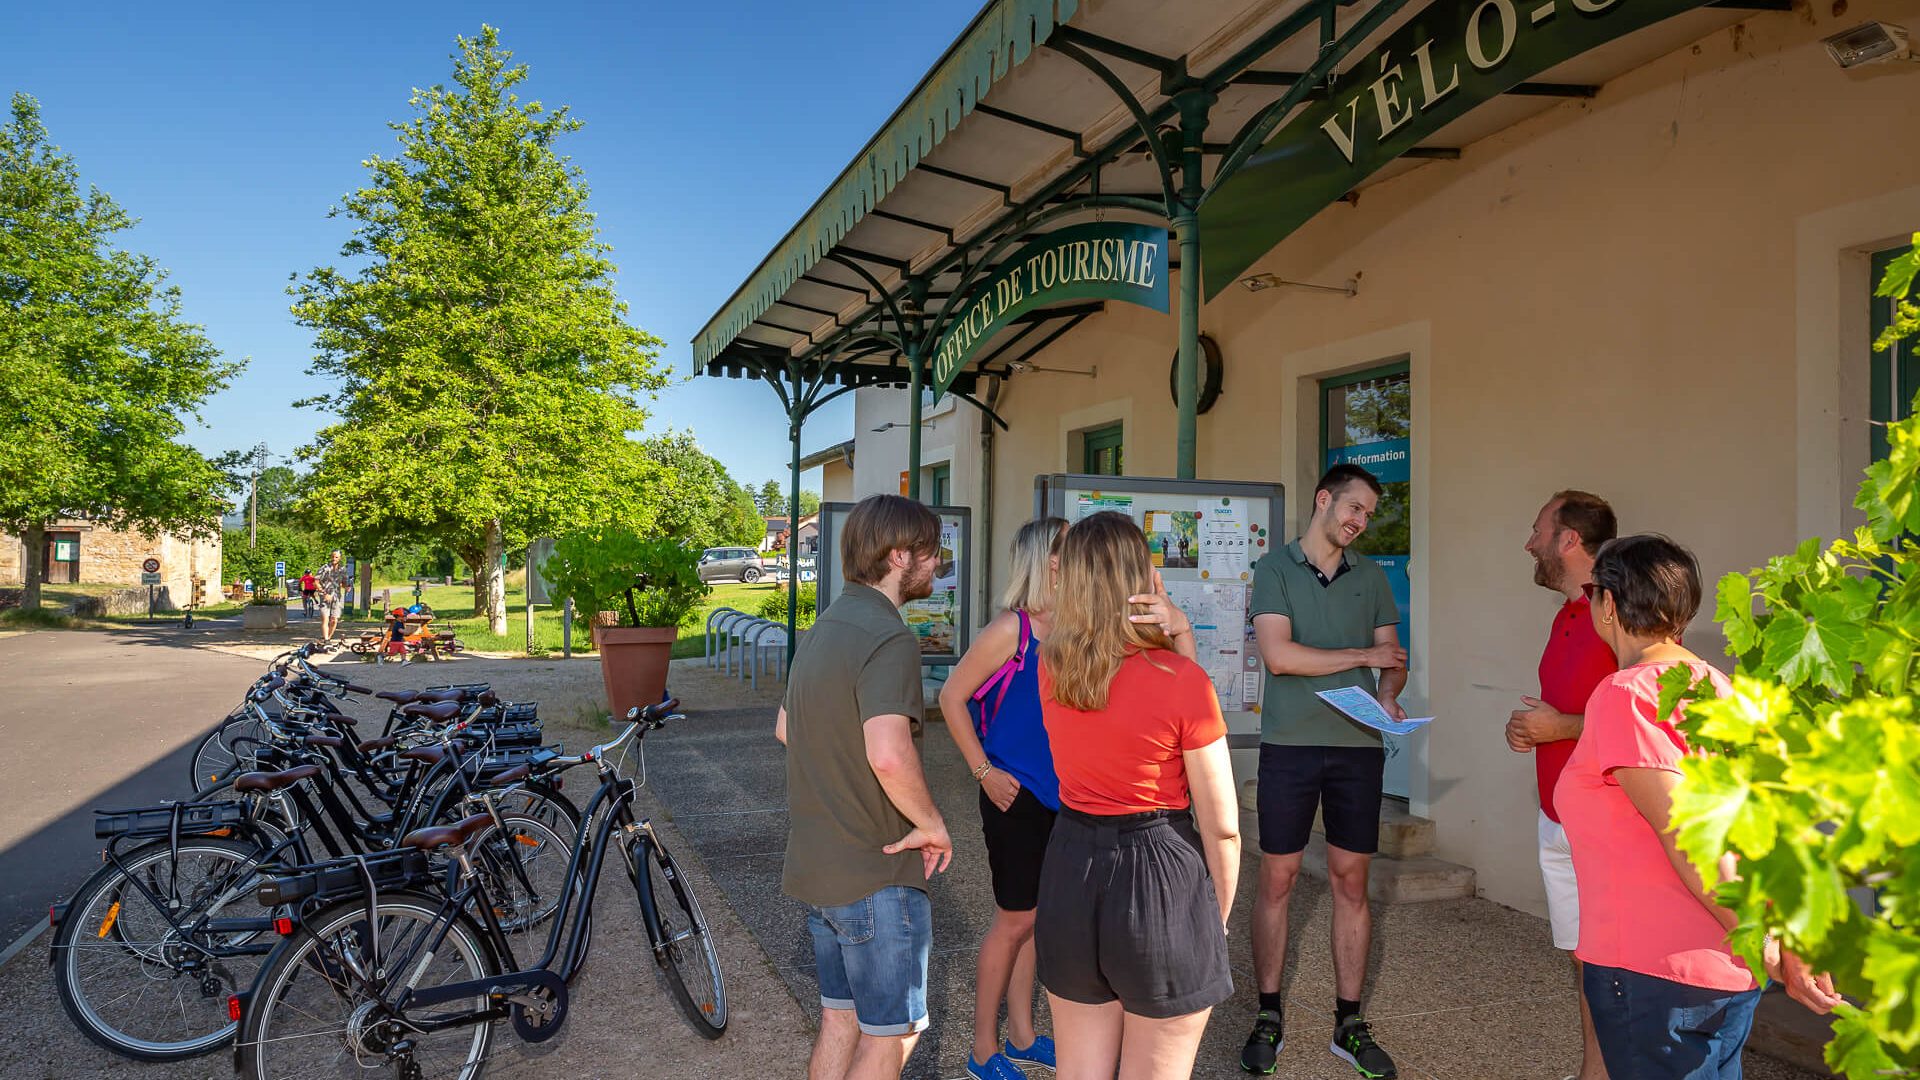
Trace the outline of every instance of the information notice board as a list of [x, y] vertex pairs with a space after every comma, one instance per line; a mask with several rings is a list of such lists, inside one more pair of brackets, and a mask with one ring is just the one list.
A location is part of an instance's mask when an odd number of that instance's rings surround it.
[[[971, 596], [972, 589], [971, 508], [963, 507], [930, 507], [941, 521], [939, 563], [935, 566], [930, 597], [909, 602], [900, 609], [904, 620], [920, 641], [923, 665], [942, 666], [956, 664], [970, 644], [973, 615]], [[839, 547], [846, 520], [856, 503], [822, 502], [819, 512], [819, 547], [816, 557], [817, 579], [817, 611], [824, 612], [845, 586]]]
[[[1285, 518], [1284, 487], [1276, 483], [1055, 474], [1035, 478], [1035, 514], [1061, 516], [1071, 523], [1103, 510], [1127, 514], [1144, 532], [1152, 559], [1171, 597], [1192, 623], [1199, 664], [1209, 673], [1229, 729], [1229, 744], [1237, 754], [1257, 752], [1264, 677], [1248, 614], [1254, 561], [1285, 543], [1280, 532]], [[1236, 771], [1249, 774], [1250, 762], [1236, 759]]]

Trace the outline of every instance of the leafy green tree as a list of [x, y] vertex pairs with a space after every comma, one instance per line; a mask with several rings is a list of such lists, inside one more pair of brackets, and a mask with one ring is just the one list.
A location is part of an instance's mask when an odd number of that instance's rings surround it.
[[[1910, 418], [1888, 427], [1889, 457], [1871, 466], [1855, 500], [1870, 521], [1851, 538], [1825, 546], [1816, 538], [1752, 571], [1727, 575], [1718, 584], [1716, 616], [1738, 661], [1729, 697], [1715, 699], [1710, 681], [1689, 688], [1683, 668], [1664, 686], [1666, 706], [1688, 699], [1687, 738], [1702, 753], [1686, 759], [1672, 809], [1677, 842], [1709, 882], [1725, 852], [1739, 856], [1739, 880], [1719, 885], [1718, 897], [1742, 919], [1729, 941], [1757, 972], [1765, 933], [1775, 934], [1854, 1003], [1840, 1006], [1826, 1061], [1851, 1080], [1915, 1074], [1920, 1068], [1920, 713], [1913, 691], [1920, 658], [1920, 424]], [[1895, 260], [1879, 291], [1882, 296], [1909, 298], [1920, 263], [1920, 234], [1914, 250]], [[1893, 330], [1875, 345], [1881, 349], [1920, 330], [1920, 309], [1903, 298]]]
[[115, 248], [116, 237], [136, 224], [108, 195], [95, 189], [81, 190], [74, 160], [50, 142], [35, 99], [18, 93], [11, 100], [11, 122], [0, 129], [0, 527], [22, 536], [27, 553], [23, 607], [40, 606], [45, 526], [60, 515], [82, 515], [104, 525], [205, 536], [218, 529], [227, 491], [226, 477], [202, 455], [176, 441], [207, 397], [222, 388], [241, 365], [224, 362], [201, 328], [180, 320], [180, 294], [150, 257]]
[[664, 383], [654, 364], [661, 341], [625, 322], [627, 308], [614, 294], [609, 248], [599, 240], [582, 174], [554, 147], [581, 122], [514, 94], [527, 75], [488, 26], [475, 39], [459, 38], [451, 85], [415, 91], [412, 119], [392, 125], [401, 147], [398, 158], [371, 157], [368, 185], [348, 195], [335, 213], [355, 223], [340, 254], [358, 269], [316, 268], [293, 286], [295, 319], [315, 332], [318, 355], [311, 371], [338, 380], [341, 390], [309, 402], [340, 415], [301, 455], [315, 464], [304, 506], [322, 530], [360, 548], [428, 541], [450, 548], [475, 574], [475, 613], [485, 612], [493, 633], [505, 633], [503, 555], [531, 539], [625, 516], [627, 504], [643, 498], [654, 473], [639, 446], [625, 436], [645, 422], [642, 402]]
[[331, 549], [325, 541], [311, 532], [291, 527], [263, 522], [258, 528], [255, 546], [248, 546], [248, 531], [244, 528], [226, 529], [223, 543], [222, 576], [228, 582], [251, 580], [258, 586], [278, 586], [274, 570], [276, 561], [285, 561], [288, 576], [297, 578], [305, 571], [318, 569], [326, 563]]
[[700, 449], [692, 431], [667, 431], [642, 441], [643, 452], [657, 468], [657, 477], [649, 492], [649, 504], [633, 523], [644, 535], [670, 538], [697, 549], [711, 546], [756, 544], [764, 534], [764, 524], [751, 491], [734, 482], [722, 464]]
[[781, 483], [778, 479], [771, 479], [764, 482], [757, 491], [755, 497], [759, 511], [763, 517], [784, 517], [787, 512], [787, 506]]

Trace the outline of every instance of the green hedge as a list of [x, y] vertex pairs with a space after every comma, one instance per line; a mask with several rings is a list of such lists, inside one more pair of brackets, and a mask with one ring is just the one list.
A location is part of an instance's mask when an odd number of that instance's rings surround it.
[[[787, 589], [783, 587], [762, 598], [758, 610], [760, 617], [784, 624], [787, 616], [788, 596]], [[799, 592], [797, 618], [797, 628], [802, 629], [812, 626], [816, 616], [817, 592], [815, 584], [801, 584]]]

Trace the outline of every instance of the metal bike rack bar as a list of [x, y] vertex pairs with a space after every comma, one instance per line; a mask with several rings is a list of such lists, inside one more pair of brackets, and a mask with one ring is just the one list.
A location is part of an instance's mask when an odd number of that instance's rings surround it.
[[715, 621], [726, 615], [739, 613], [737, 609], [728, 606], [718, 608], [708, 614], [703, 635], [703, 658], [709, 668], [718, 666], [718, 640], [715, 628]]

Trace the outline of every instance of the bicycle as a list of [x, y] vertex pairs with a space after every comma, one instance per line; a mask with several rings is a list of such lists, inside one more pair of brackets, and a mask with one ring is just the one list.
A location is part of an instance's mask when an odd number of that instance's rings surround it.
[[336, 1071], [349, 1060], [361, 1069], [394, 1067], [402, 1077], [477, 1080], [485, 1066], [494, 1022], [507, 1019], [521, 1040], [540, 1043], [558, 1033], [567, 1015], [568, 983], [552, 968], [583, 960], [588, 926], [606, 851], [616, 840], [635, 888], [649, 945], [676, 1003], [698, 1033], [712, 1040], [724, 1032], [728, 1019], [724, 982], [711, 932], [687, 883], [650, 821], [632, 815], [635, 786], [608, 757], [634, 737], [680, 718], [671, 701], [628, 711], [628, 728], [609, 742], [555, 763], [563, 768], [595, 764], [601, 784], [586, 806], [544, 952], [534, 964], [519, 966], [494, 911], [488, 875], [476, 870], [468, 846], [487, 824], [485, 814], [411, 833], [401, 843], [417, 854], [444, 850], [457, 869], [456, 882], [441, 896], [424, 890], [425, 874], [407, 871], [405, 855], [337, 862], [267, 882], [258, 892], [261, 903], [292, 912], [297, 927], [262, 965], [250, 991], [229, 1000], [240, 1021], [235, 1067], [245, 1076], [263, 1078]]

